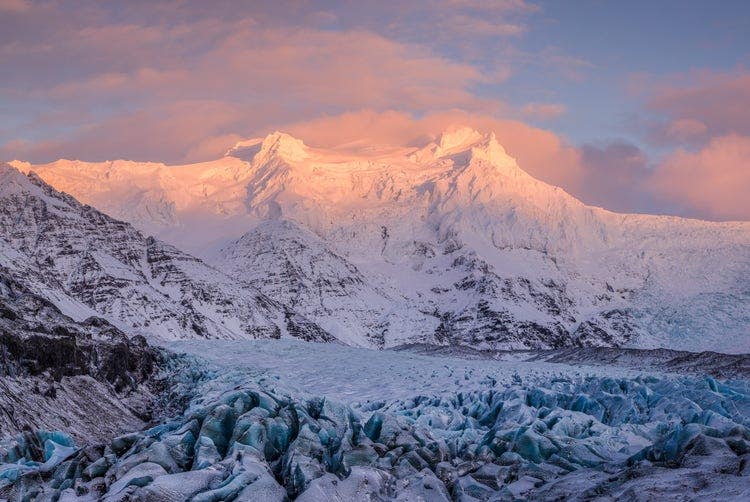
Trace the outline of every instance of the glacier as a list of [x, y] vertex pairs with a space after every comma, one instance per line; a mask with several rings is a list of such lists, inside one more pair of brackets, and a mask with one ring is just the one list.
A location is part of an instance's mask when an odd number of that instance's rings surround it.
[[77, 446], [70, 436], [61, 432], [27, 431], [0, 443], [0, 496], [14, 500], [29, 496], [42, 500], [449, 500], [687, 500], [742, 499], [750, 496], [750, 374], [722, 380], [699, 372], [644, 371], [622, 366], [600, 366], [528, 361], [529, 353], [506, 354], [505, 360], [430, 356], [407, 351], [381, 351], [289, 340], [185, 341], [171, 345], [201, 370], [182, 374], [182, 387], [195, 390], [183, 412], [139, 432], [130, 432], [100, 444]]

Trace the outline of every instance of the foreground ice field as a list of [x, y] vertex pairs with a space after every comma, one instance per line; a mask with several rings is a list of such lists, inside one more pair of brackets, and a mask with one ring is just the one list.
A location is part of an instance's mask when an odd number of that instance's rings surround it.
[[540, 379], [548, 380], [556, 375], [590, 374], [631, 378], [639, 375], [636, 371], [620, 368], [605, 368], [593, 366], [574, 367], [569, 365], [539, 362], [525, 363], [522, 355], [507, 354], [504, 361], [468, 359], [456, 357], [432, 357], [405, 351], [379, 351], [332, 344], [299, 342], [294, 340], [260, 340], [252, 341], [191, 340], [170, 343], [169, 347], [178, 352], [185, 352], [202, 358], [216, 367], [229, 371], [233, 376], [252, 379], [267, 389], [304, 398], [315, 394], [358, 408], [368, 402], [407, 399], [421, 395], [447, 395], [502, 386], [522, 377], [528, 381]]
[[504, 360], [473, 360], [351, 348], [337, 345], [268, 340], [264, 341], [192, 341], [172, 344], [171, 349], [195, 355], [194, 371], [182, 373], [174, 388], [175, 396], [193, 396], [183, 415], [153, 428], [116, 438], [109, 445], [79, 450], [65, 434], [29, 433], [0, 445], [0, 487], [16, 481], [10, 494], [36, 494], [40, 499], [83, 500], [286, 500], [318, 501], [385, 500], [733, 500], [750, 499], [750, 386], [746, 378], [726, 381], [696, 374], [646, 372], [614, 366], [590, 366], [523, 361], [526, 357], [506, 355]]

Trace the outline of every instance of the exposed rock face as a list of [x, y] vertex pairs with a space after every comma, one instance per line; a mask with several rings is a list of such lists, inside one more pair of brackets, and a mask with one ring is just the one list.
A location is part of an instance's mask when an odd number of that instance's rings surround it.
[[104, 319], [93, 317], [79, 323], [61, 313], [54, 304], [31, 291], [10, 276], [7, 269], [0, 269], [0, 385], [2, 392], [0, 403], [4, 413], [0, 414], [0, 435], [5, 436], [27, 429], [43, 428], [66, 431], [76, 437], [89, 441], [125, 431], [141, 428], [159, 411], [164, 376], [161, 371], [170, 355], [149, 346], [141, 335], [130, 338]]
[[313, 340], [332, 341], [332, 337], [316, 325], [248, 285], [232, 279], [198, 259], [156, 239], [144, 236], [129, 224], [116, 220], [57, 191], [33, 175], [26, 176], [12, 168], [0, 165], [0, 259], [7, 268], [74, 318], [81, 320], [94, 315], [105, 318], [128, 333], [159, 339], [200, 337], [207, 338], [247, 338], [293, 336]]
[[649, 369], [682, 373], [709, 374], [718, 378], [735, 378], [750, 379], [750, 354], [725, 354], [707, 351], [699, 353], [688, 352], [665, 349], [655, 349], [646, 351], [633, 349], [616, 349], [608, 347], [600, 347], [594, 348], [569, 348], [561, 350], [536, 353], [528, 360], [533, 361], [545, 361], [552, 362], [631, 367], [635, 369]]
[[58, 308], [48, 300], [34, 293], [11, 277], [6, 269], [0, 269], [0, 340], [2, 363], [2, 373], [6, 376], [38, 375], [47, 373], [58, 379], [64, 376], [90, 375], [111, 383], [118, 391], [136, 386], [150, 377], [160, 356], [158, 351], [150, 347], [142, 336], [130, 338], [103, 318], [91, 317], [79, 323], [62, 314]]
[[746, 379], [750, 378], [750, 354], [725, 354], [707, 351], [699, 353], [664, 349], [638, 349], [603, 347], [567, 347], [554, 350], [532, 351], [510, 351], [478, 350], [468, 346], [446, 346], [423, 344], [406, 344], [392, 350], [436, 356], [505, 361], [511, 360], [529, 362], [542, 362], [580, 364], [595, 366], [631, 368], [635, 370], [663, 371], [687, 374], [710, 375], [716, 378], [737, 378]]

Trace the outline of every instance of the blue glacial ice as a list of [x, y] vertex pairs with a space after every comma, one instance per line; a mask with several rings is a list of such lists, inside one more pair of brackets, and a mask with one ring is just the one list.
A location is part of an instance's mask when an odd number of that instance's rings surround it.
[[[273, 345], [248, 343], [233, 348], [227, 364], [204, 374], [210, 376], [194, 383], [196, 394], [182, 415], [144, 431], [125, 434], [104, 445], [77, 449], [70, 438], [60, 433], [29, 432], [0, 444], [0, 496], [13, 499], [31, 495], [43, 499], [194, 501], [295, 499], [305, 501], [348, 500], [555, 500], [750, 499], [750, 384], [745, 380], [718, 381], [710, 377], [630, 372], [611, 368], [590, 369], [572, 366], [467, 361], [327, 348], [316, 354], [314, 344], [278, 344], [281, 357], [265, 371], [252, 363]], [[413, 393], [407, 380], [432, 382]], [[316, 372], [319, 365], [340, 364], [326, 382], [328, 367]], [[399, 371], [376, 374], [376, 369], [389, 366]], [[232, 362], [233, 358], [246, 360], [246, 367]], [[347, 365], [360, 372], [348, 374]], [[337, 377], [359, 380], [337, 382]]]

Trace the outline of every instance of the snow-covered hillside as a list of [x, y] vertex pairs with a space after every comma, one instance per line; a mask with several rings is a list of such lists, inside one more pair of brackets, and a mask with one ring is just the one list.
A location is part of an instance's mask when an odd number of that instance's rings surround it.
[[38, 167], [16, 162], [18, 169], [34, 171], [55, 187], [205, 259], [209, 263], [254, 286], [275, 301], [292, 305], [297, 311], [351, 345], [388, 346], [415, 341], [489, 348], [538, 348], [584, 345], [625, 345], [750, 352], [750, 222], [713, 223], [669, 217], [618, 214], [586, 206], [562, 190], [532, 178], [517, 165], [493, 135], [459, 127], [420, 148], [377, 150], [356, 154], [314, 149], [283, 133], [242, 142], [217, 161], [181, 166], [121, 161], [94, 163], [62, 160]]
[[0, 165], [0, 261], [16, 279], [52, 302], [66, 314], [78, 320], [95, 315], [104, 317], [130, 335], [142, 334], [152, 339], [197, 338], [245, 338], [295, 336], [310, 339], [332, 341], [332, 337], [311, 322], [261, 293], [249, 285], [233, 279], [193, 257], [152, 237], [145, 237], [128, 223], [112, 219], [89, 206], [82, 205], [70, 196], [58, 192], [34, 175], [25, 175], [11, 167]]
[[438, 323], [433, 316], [420, 312], [417, 304], [376, 276], [363, 274], [356, 265], [330, 250], [317, 235], [288, 220], [270, 220], [261, 223], [234, 243], [221, 251], [217, 262], [230, 274], [255, 285], [267, 295], [306, 315], [340, 340], [351, 345], [383, 346], [390, 337], [391, 323], [395, 316], [399, 324], [399, 329], [406, 336], [434, 330]]

